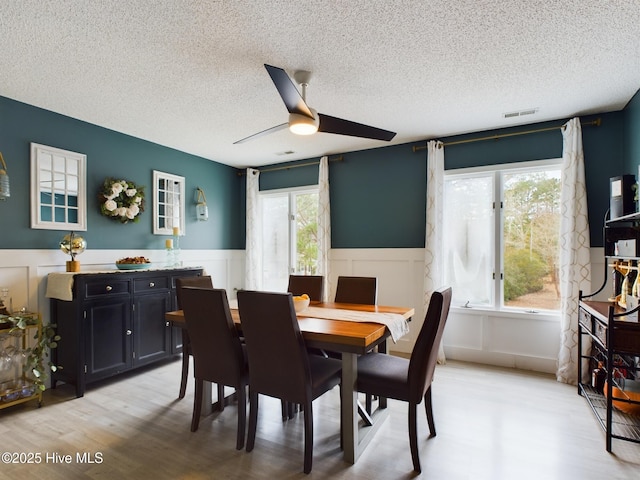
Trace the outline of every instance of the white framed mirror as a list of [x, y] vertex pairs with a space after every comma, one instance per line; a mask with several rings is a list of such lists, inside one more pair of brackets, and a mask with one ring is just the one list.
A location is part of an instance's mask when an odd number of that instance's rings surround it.
[[153, 170], [153, 198], [154, 226], [153, 233], [160, 235], [173, 235], [175, 226], [179, 228], [180, 235], [184, 235], [185, 231], [185, 178], [180, 176]]
[[87, 231], [86, 208], [86, 155], [35, 143], [31, 143], [31, 228], [36, 229]]

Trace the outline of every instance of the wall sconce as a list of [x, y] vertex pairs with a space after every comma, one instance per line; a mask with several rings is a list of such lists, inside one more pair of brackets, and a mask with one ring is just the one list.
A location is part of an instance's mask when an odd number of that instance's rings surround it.
[[10, 197], [10, 190], [9, 177], [7, 173], [7, 167], [1, 152], [0, 153], [0, 200], [4, 200]]
[[206, 202], [206, 198], [203, 190], [197, 187], [196, 192], [197, 190], [196, 207], [196, 216], [198, 221], [208, 221], [208, 208]]

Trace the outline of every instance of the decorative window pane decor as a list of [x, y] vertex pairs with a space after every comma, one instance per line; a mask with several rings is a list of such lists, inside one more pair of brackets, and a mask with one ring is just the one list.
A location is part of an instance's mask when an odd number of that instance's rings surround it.
[[178, 227], [181, 235], [184, 235], [185, 229], [185, 181], [184, 177], [158, 171], [153, 171], [153, 183], [154, 193], [153, 197], [154, 205], [154, 229], [152, 233], [162, 235], [173, 235], [173, 228]]
[[86, 231], [86, 155], [43, 145], [31, 143], [31, 228], [38, 229]]

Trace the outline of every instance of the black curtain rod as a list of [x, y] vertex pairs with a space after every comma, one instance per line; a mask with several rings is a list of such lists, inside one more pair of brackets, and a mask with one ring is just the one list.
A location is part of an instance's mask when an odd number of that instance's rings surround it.
[[[492, 136], [480, 137], [471, 139], [461, 140], [443, 143], [444, 146], [448, 146], [460, 144], [471, 143], [479, 141], [492, 140], [497, 140], [509, 137], [555, 130], [564, 128], [564, 124], [560, 126], [550, 127], [530, 130], [503, 134], [497, 134]], [[598, 118], [592, 121], [581, 123], [581, 126], [601, 126], [601, 119]], [[426, 149], [428, 145], [414, 145], [412, 148], [414, 153], [418, 151]]]
[[[263, 169], [253, 169], [259, 171], [260, 173], [276, 171], [308, 166], [318, 165], [321, 161], [316, 161], [312, 162], [308, 162], [303, 164], [296, 164], [284, 166], [274, 167]], [[341, 154], [340, 156], [327, 159], [331, 162], [339, 161], [343, 161], [343, 157]], [[246, 169], [237, 173], [239, 176], [246, 175]]]

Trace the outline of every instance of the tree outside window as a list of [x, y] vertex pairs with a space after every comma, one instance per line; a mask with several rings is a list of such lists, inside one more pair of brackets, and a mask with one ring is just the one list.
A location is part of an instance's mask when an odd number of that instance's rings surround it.
[[262, 194], [263, 256], [263, 272], [262, 285], [265, 290], [278, 291], [285, 291], [288, 284], [288, 278], [290, 274], [306, 275], [317, 275], [318, 241], [317, 237], [318, 229], [318, 191], [307, 187], [303, 190], [293, 190], [270, 192]]

